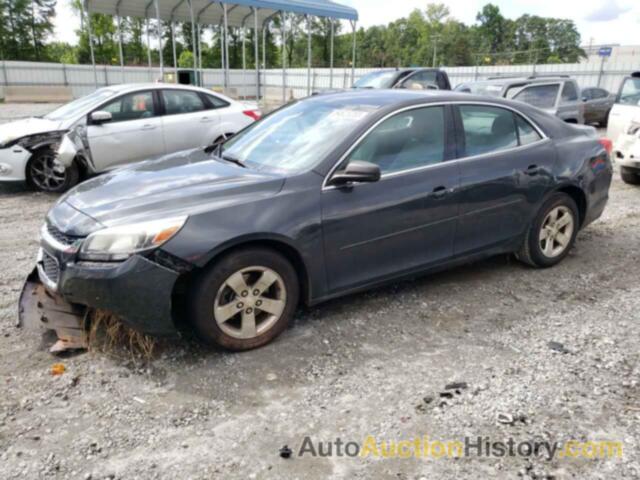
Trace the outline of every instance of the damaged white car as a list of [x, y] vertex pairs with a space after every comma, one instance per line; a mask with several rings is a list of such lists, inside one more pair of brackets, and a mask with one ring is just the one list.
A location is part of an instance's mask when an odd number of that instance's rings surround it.
[[640, 72], [635, 72], [623, 80], [616, 102], [610, 114], [609, 119], [607, 136], [613, 141], [613, 155], [616, 161], [620, 166], [621, 176], [624, 182], [635, 185], [640, 185]]
[[[64, 192], [86, 176], [114, 169], [122, 165], [179, 151], [211, 145], [226, 139], [260, 118], [261, 114], [256, 106], [239, 102], [202, 88], [169, 84], [125, 84], [102, 88], [89, 95], [69, 103], [40, 118], [30, 118], [0, 126], [0, 182], [26, 181], [33, 188], [48, 192]], [[68, 133], [74, 140], [62, 141]], [[65, 155], [57, 155], [59, 147]], [[76, 148], [80, 142], [83, 148]]]

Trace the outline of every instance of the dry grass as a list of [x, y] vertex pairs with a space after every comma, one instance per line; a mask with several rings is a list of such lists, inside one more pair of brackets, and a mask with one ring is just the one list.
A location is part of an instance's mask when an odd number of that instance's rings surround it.
[[123, 324], [117, 316], [107, 311], [101, 310], [95, 310], [89, 314], [89, 329], [87, 342], [89, 351], [99, 351], [108, 353], [112, 353], [123, 350], [129, 353], [134, 359], [141, 357], [147, 361], [152, 359], [156, 345], [156, 339], [136, 331]]

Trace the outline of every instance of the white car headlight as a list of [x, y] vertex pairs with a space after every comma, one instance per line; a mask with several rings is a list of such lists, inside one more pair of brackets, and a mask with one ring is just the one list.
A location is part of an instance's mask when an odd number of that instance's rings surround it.
[[84, 241], [79, 254], [81, 259], [97, 261], [119, 261], [127, 259], [133, 254], [159, 247], [175, 236], [185, 224], [188, 216], [164, 219], [106, 228], [93, 233]]

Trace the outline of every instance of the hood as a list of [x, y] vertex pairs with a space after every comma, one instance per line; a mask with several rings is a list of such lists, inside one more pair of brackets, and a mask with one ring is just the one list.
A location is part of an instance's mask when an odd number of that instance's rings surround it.
[[103, 226], [111, 226], [171, 216], [190, 215], [274, 195], [279, 192], [284, 182], [283, 175], [259, 172], [221, 161], [199, 149], [179, 153], [140, 163], [105, 174], [83, 183], [69, 192], [61, 199], [60, 204], [66, 204], [90, 217]]
[[39, 134], [57, 131], [61, 128], [61, 122], [40, 118], [34, 117], [0, 125], [0, 145], [3, 145], [12, 141], [31, 135]]

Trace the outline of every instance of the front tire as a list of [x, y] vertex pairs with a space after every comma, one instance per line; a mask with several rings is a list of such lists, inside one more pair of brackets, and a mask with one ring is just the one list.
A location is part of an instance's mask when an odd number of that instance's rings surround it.
[[640, 172], [625, 167], [621, 167], [621, 177], [624, 182], [628, 184], [635, 185], [640, 185]]
[[285, 330], [297, 308], [300, 288], [296, 271], [287, 259], [275, 251], [264, 248], [249, 248], [234, 252], [224, 257], [206, 270], [196, 281], [189, 299], [190, 318], [199, 337], [206, 342], [231, 350], [238, 351], [250, 350], [267, 344]]
[[568, 255], [575, 242], [579, 228], [579, 213], [575, 201], [568, 195], [564, 193], [556, 193], [544, 203], [528, 230], [520, 250], [517, 254], [518, 259], [532, 266], [539, 268], [547, 268], [557, 265]]
[[34, 152], [26, 167], [26, 172], [27, 184], [32, 188], [39, 191], [50, 193], [62, 193], [78, 183], [80, 177], [80, 173], [78, 167], [75, 162], [66, 168], [57, 162], [55, 152], [49, 148], [43, 148]]

